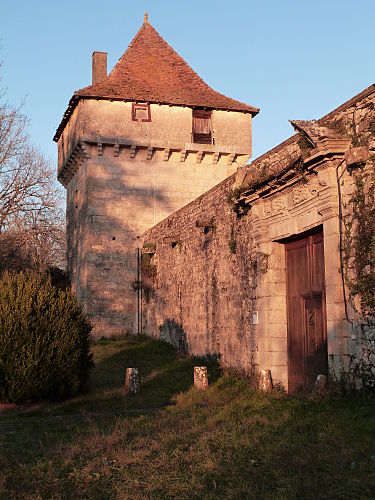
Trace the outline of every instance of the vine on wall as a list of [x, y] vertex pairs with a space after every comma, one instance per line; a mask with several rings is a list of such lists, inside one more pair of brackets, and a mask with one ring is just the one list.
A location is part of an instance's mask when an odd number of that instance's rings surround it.
[[140, 268], [141, 276], [141, 280], [134, 279], [131, 283], [131, 285], [134, 291], [143, 290], [147, 303], [151, 295], [153, 289], [154, 281], [157, 275], [157, 266], [153, 262], [152, 256], [155, 255], [146, 251], [151, 251], [156, 249], [156, 245], [152, 243], [153, 244], [148, 244], [143, 247], [147, 253], [142, 253], [141, 257]]
[[344, 216], [344, 257], [345, 275], [352, 306], [361, 317], [366, 319], [375, 318], [375, 165], [373, 161], [370, 168], [353, 170], [354, 190], [349, 201], [350, 213]]

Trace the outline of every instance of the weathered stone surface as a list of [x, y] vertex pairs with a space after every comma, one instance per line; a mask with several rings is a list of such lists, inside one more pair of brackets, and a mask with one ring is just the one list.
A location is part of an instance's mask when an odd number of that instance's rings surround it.
[[259, 390], [264, 391], [268, 392], [272, 390], [273, 386], [272, 378], [270, 370], [262, 370], [260, 371], [259, 382]]
[[369, 151], [367, 146], [360, 146], [358, 147], [350, 148], [346, 155], [346, 162], [348, 166], [350, 166], [361, 163], [365, 163], [368, 160], [369, 156]]
[[208, 386], [208, 378], [207, 367], [203, 366], [195, 366], [194, 369], [194, 386], [199, 389], [206, 389]]
[[[165, 322], [174, 322], [183, 333], [190, 352], [197, 354], [212, 354], [218, 357], [222, 365], [232, 367], [250, 375], [271, 369], [274, 384], [281, 383], [288, 388], [288, 362], [285, 255], [283, 240], [322, 225], [324, 237], [328, 356], [330, 373], [336, 379], [345, 378], [351, 370], [357, 380], [364, 379], [369, 386], [375, 381], [372, 374], [373, 332], [369, 335], [372, 340], [367, 340], [365, 331], [358, 326], [353, 315], [357, 338], [349, 343], [350, 325], [346, 320], [340, 267], [339, 204], [336, 168], [341, 173], [342, 207], [346, 206], [353, 189], [353, 179], [347, 169], [342, 144], [326, 145], [324, 150], [302, 177], [294, 166], [300, 150], [295, 136], [239, 171], [234, 184], [234, 177], [227, 179], [145, 233], [144, 240], [155, 242], [157, 249], [154, 257], [157, 273], [152, 293], [148, 302], [144, 302], [144, 326], [147, 333], [157, 337]], [[249, 211], [238, 216], [227, 201], [227, 194], [234, 187], [248, 186], [251, 179], [258, 178], [263, 169], [277, 176], [283, 171], [283, 181], [264, 192], [262, 185], [243, 201]], [[342, 126], [346, 138], [353, 128], [350, 121], [363, 102], [360, 96], [356, 103], [349, 102], [349, 106], [323, 118], [324, 127], [319, 128], [319, 134], [325, 132], [325, 127], [335, 127], [332, 134], [335, 138]], [[357, 116], [358, 122], [375, 120], [374, 106], [369, 105]], [[170, 234], [178, 234], [181, 244], [177, 246], [170, 242]], [[362, 127], [361, 141], [369, 138], [368, 130]], [[256, 324], [252, 321], [256, 311], [258, 320]]]
[[[55, 137], [58, 142], [58, 177], [67, 190], [67, 267], [72, 280], [73, 288], [94, 326], [93, 336], [141, 332], [140, 289], [135, 290], [131, 283], [139, 279], [139, 261], [137, 257], [140, 234], [220, 182], [246, 162], [252, 153], [251, 118], [258, 110], [223, 97], [204, 84], [184, 61], [167, 46], [148, 24], [141, 31], [151, 37], [170, 58], [179, 60], [187, 72], [195, 75], [193, 79], [206, 87], [207, 95], [200, 94], [198, 99], [216, 98], [231, 104], [212, 111], [212, 135], [216, 139], [208, 144], [194, 143], [192, 134], [193, 108], [187, 100], [175, 102], [176, 94], [161, 102], [153, 101], [149, 106], [149, 121], [135, 120], [133, 114], [133, 102], [118, 99], [108, 100], [108, 93], [91, 95], [92, 86], [82, 99], [76, 94], [70, 103]], [[135, 70], [144, 74], [160, 90], [176, 84], [167, 71], [162, 81], [147, 69], [147, 64], [155, 64], [155, 54], [144, 41], [136, 50], [133, 44], [130, 49], [139, 59], [139, 64], [132, 60]], [[95, 90], [113, 80], [114, 76], [104, 77], [103, 67], [98, 78], [94, 70]], [[130, 81], [117, 71], [115, 78], [117, 91]], [[184, 84], [185, 91], [195, 83], [187, 79]], [[142, 51], [146, 51], [148, 61], [145, 67]], [[126, 56], [119, 66], [128, 65]], [[197, 94], [193, 91], [190, 96], [196, 102]], [[94, 56], [104, 61], [104, 54]], [[137, 91], [145, 92], [142, 85]], [[163, 64], [170, 64], [163, 58]]]
[[[251, 154], [251, 114], [213, 109], [212, 120], [215, 144], [192, 144], [192, 107], [150, 103], [150, 121], [132, 120], [132, 102], [85, 99], [75, 102], [59, 132], [59, 176], [67, 191], [68, 268], [74, 289], [94, 325], [94, 336], [138, 331], [166, 340], [182, 351], [214, 355], [221, 363], [253, 377], [261, 374], [262, 384], [270, 384], [265, 379], [272, 373], [273, 382], [288, 387], [288, 358], [287, 295], [284, 242], [318, 227], [323, 229], [325, 258], [324, 265], [329, 371], [336, 380], [353, 377], [358, 385], [374, 386], [375, 362], [374, 327], [360, 322], [355, 312], [346, 304], [351, 316], [347, 322], [341, 272], [340, 209], [347, 216], [354, 185], [350, 170], [373, 167], [374, 136], [375, 124], [375, 89], [374, 85], [318, 121], [293, 121], [298, 133], [244, 167]], [[152, 245], [147, 252], [142, 252], [143, 243]]]
[[137, 368], [127, 368], [126, 370], [125, 385], [125, 389], [127, 392], [129, 391], [133, 393], [137, 393], [140, 392], [140, 382], [139, 369]]

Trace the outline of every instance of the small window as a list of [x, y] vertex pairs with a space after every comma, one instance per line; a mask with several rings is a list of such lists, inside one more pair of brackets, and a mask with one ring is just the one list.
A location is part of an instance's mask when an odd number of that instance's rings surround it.
[[132, 119], [133, 121], [144, 122], [151, 122], [150, 105], [146, 103], [143, 104], [133, 103], [132, 103]]
[[209, 110], [197, 109], [193, 109], [193, 142], [203, 144], [212, 144], [212, 125], [211, 116], [212, 112]]

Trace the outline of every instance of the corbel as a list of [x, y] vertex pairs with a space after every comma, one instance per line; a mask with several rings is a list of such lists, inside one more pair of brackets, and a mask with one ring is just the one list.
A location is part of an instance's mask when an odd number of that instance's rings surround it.
[[180, 162], [184, 162], [186, 157], [186, 150], [184, 149], [183, 148], [180, 152]]
[[98, 156], [102, 156], [103, 152], [102, 143], [100, 142], [97, 143], [97, 148]]
[[196, 163], [201, 163], [203, 156], [203, 151], [198, 151], [196, 157]]
[[79, 165], [79, 166], [83, 163], [83, 159], [82, 156], [78, 150], [76, 149], [72, 154], [70, 159], [68, 163], [70, 162], [73, 164]]
[[132, 144], [130, 148], [130, 158], [134, 158], [136, 154], [136, 144]]
[[227, 165], [230, 166], [231, 166], [235, 158], [235, 154], [233, 153], [232, 153], [228, 155], [227, 161]]
[[151, 160], [152, 159], [153, 151], [153, 147], [149, 146], [151, 147], [148, 147], [147, 152], [147, 160]]
[[85, 142], [81, 142], [81, 147], [83, 154], [84, 158], [91, 158], [90, 150]]
[[169, 148], [165, 148], [164, 151], [163, 161], [167, 161], [169, 160], [170, 150]]
[[213, 164], [217, 164], [219, 160], [220, 153], [219, 152], [215, 152], [213, 156]]
[[113, 153], [114, 157], [118, 157], [119, 155], [119, 153], [120, 147], [118, 142], [116, 142], [114, 146]]

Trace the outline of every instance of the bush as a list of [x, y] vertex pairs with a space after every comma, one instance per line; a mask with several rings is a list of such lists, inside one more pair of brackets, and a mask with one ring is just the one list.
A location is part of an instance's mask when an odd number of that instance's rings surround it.
[[76, 299], [69, 290], [53, 285], [49, 274], [10, 274], [6, 272], [0, 280], [0, 402], [17, 402], [43, 400], [62, 400], [86, 389], [90, 370], [93, 364], [90, 349], [90, 336], [91, 326], [85, 317]]

